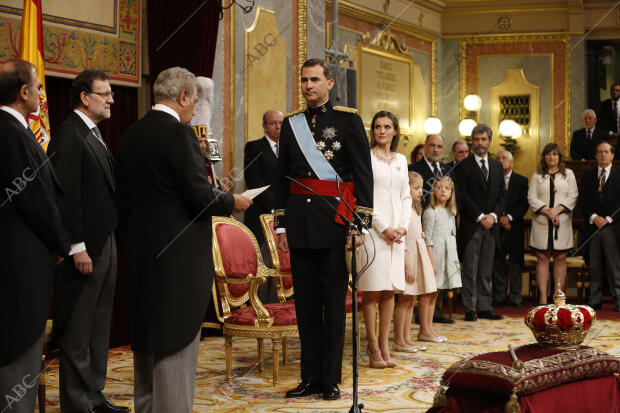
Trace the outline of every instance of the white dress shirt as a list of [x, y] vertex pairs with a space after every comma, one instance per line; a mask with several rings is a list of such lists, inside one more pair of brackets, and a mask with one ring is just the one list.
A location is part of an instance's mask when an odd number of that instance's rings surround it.
[[28, 126], [26, 120], [23, 115], [16, 110], [8, 106], [0, 106], [0, 109], [5, 111], [13, 116], [26, 128], [28, 128]]
[[276, 156], [277, 158], [278, 154], [276, 148], [276, 144], [277, 146], [279, 142], [277, 142], [271, 139], [269, 136], [265, 135], [264, 135], [268, 142], [272, 150]]
[[173, 109], [166, 105], [162, 104], [156, 104], [153, 106], [153, 110], [155, 110], [162, 111], [171, 115], [180, 122], [180, 117], [178, 113]]

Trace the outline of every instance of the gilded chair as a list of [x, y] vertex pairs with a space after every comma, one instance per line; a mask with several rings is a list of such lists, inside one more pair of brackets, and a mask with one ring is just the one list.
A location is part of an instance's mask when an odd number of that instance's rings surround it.
[[[257, 295], [258, 286], [266, 281], [266, 277], [280, 277], [277, 272], [264, 266], [257, 241], [251, 231], [238, 221], [225, 217], [212, 217], [213, 239], [212, 243], [217, 297], [222, 310], [220, 317], [223, 324], [223, 335], [225, 339], [226, 369], [228, 379], [232, 379], [232, 336], [256, 337], [258, 348], [259, 372], [264, 370], [264, 353], [263, 340], [267, 338], [272, 340], [273, 354], [273, 385], [278, 384], [280, 346], [284, 338], [298, 337], [298, 331], [294, 303], [290, 302], [267, 304], [262, 304]], [[284, 365], [288, 360], [288, 354], [285, 346], [283, 357]]]
[[284, 302], [294, 293], [289, 253], [285, 253], [277, 248], [276, 236], [274, 226], [274, 214], [262, 214], [260, 218], [262, 229], [268, 249], [272, 266], [278, 275], [274, 280], [279, 301]]

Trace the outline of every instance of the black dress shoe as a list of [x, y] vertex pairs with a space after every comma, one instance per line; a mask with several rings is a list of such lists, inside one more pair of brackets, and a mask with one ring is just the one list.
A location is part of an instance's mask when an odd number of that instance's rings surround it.
[[293, 389], [286, 392], [286, 398], [294, 398], [305, 397], [312, 394], [316, 394], [321, 393], [322, 389], [320, 385], [315, 383], [307, 382], [302, 380], [297, 387]]
[[465, 321], [477, 321], [477, 317], [475, 312], [473, 311], [467, 311], [465, 315]]
[[100, 396], [103, 401], [100, 405], [94, 407], [93, 411], [96, 413], [114, 413], [131, 412], [131, 409], [128, 407], [116, 405], [111, 402], [104, 394], [100, 392]]
[[504, 318], [502, 315], [496, 314], [492, 311], [483, 311], [477, 313], [477, 317], [482, 319], [499, 320], [503, 319]]
[[341, 394], [339, 388], [337, 384], [328, 384], [323, 386], [322, 397], [325, 400], [336, 400], [340, 398]]
[[438, 315], [433, 317], [433, 321], [434, 323], [451, 324], [455, 323], [455, 321], [442, 315]]

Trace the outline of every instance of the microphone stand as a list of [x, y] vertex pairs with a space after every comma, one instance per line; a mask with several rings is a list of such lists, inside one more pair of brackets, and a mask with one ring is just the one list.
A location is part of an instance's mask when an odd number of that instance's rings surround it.
[[[353, 385], [352, 392], [352, 405], [349, 411], [351, 413], [361, 413], [364, 405], [358, 402], [358, 353], [357, 338], [359, 333], [357, 327], [358, 323], [357, 298], [357, 285], [358, 279], [356, 261], [356, 245], [355, 241], [357, 236], [351, 231], [352, 243], [351, 267], [352, 283], [352, 351], [353, 355], [352, 366]], [[330, 203], [321, 195], [316, 193], [315, 191], [293, 178], [286, 176], [286, 178], [308, 191], [320, 197], [352, 230], [357, 230], [358, 235], [362, 233], [362, 221], [354, 210], [354, 215], [358, 217], [359, 224], [357, 226], [343, 215]], [[350, 210], [351, 208], [345, 200], [345, 203]]]

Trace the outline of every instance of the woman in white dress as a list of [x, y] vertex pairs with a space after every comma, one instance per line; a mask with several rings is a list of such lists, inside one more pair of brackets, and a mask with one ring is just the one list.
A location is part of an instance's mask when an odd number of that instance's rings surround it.
[[[404, 237], [407, 232], [412, 209], [408, 178], [407, 160], [404, 155], [395, 152], [399, 138], [398, 118], [390, 112], [381, 111], [374, 115], [371, 125], [371, 156], [374, 180], [373, 207], [373, 223], [362, 249], [367, 251], [368, 257], [371, 261], [370, 266], [360, 277], [359, 286], [363, 298], [362, 305], [368, 340], [368, 351], [371, 368], [393, 367], [397, 365], [390, 358], [388, 343], [392, 316], [394, 308], [394, 293], [405, 289], [404, 257], [405, 251]], [[377, 299], [379, 299], [379, 338], [375, 333]]]
[[530, 245], [536, 252], [537, 260], [536, 276], [539, 289], [539, 305], [547, 304], [547, 285], [549, 278], [549, 267], [550, 257], [553, 256], [554, 285], [560, 284], [560, 289], [564, 290], [567, 268], [567, 253], [573, 246], [572, 212], [576, 204], [578, 196], [578, 189], [573, 171], [564, 166], [562, 151], [557, 144], [551, 143], [545, 146], [542, 153], [538, 172], [534, 173], [530, 181], [528, 193], [528, 200], [533, 212]]

